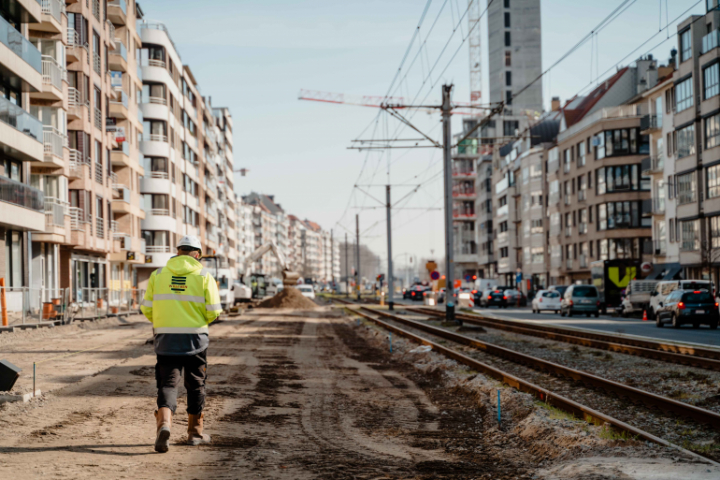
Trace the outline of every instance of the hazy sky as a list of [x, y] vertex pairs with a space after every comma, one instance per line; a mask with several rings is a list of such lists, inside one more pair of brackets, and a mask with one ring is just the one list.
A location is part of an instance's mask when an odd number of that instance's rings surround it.
[[[234, 121], [235, 164], [250, 169], [247, 177], [236, 176], [236, 191], [243, 194], [255, 191], [272, 194], [287, 212], [318, 222], [326, 229], [334, 229], [336, 238], [355, 231], [355, 214], [359, 212], [364, 241], [379, 255], [386, 256], [385, 209], [356, 209], [379, 204], [352, 187], [356, 184], [384, 185], [388, 182], [387, 167], [389, 162], [391, 184], [423, 185], [402, 204], [408, 209], [393, 213], [393, 255], [403, 264], [409, 254], [442, 256], [444, 234], [441, 210], [424, 210], [442, 207], [441, 153], [435, 149], [393, 150], [389, 154], [360, 152], [346, 149], [354, 138], [369, 138], [376, 127], [376, 139], [395, 133], [399, 122], [371, 108], [298, 101], [300, 88], [357, 95], [385, 95], [420, 19], [427, 0], [372, 0], [354, 1], [322, 0], [140, 0], [147, 20], [166, 24], [185, 64], [191, 67], [204, 95], [211, 95], [213, 105], [230, 107]], [[650, 50], [664, 63], [677, 37], [651, 49], [676, 31], [674, 19], [690, 8], [688, 15], [704, 13], [704, 0], [632, 0], [625, 12], [542, 80], [546, 106], [554, 95], [565, 101], [624, 58], [654, 34], [659, 34], [622, 62], [623, 66]], [[443, 82], [455, 83], [455, 100], [469, 102], [469, 75], [467, 43], [460, 45], [467, 32], [467, 16], [448, 44], [454, 26], [467, 7], [467, 0], [433, 0], [400, 79], [405, 78], [395, 95], [421, 100], [430, 92], [426, 102], [438, 103]], [[623, 1], [543, 0], [542, 7], [543, 68], [548, 68]], [[440, 139], [439, 114], [414, 113], [413, 123], [433, 137]], [[395, 200], [413, 191], [413, 186], [396, 186], [392, 192]], [[381, 186], [362, 189], [382, 200], [386, 190]], [[411, 69], [406, 70], [423, 41], [426, 46]], [[400, 137], [415, 138], [419, 135], [406, 130]], [[437, 65], [423, 86], [422, 82], [438, 58]], [[668, 20], [671, 28], [658, 33]], [[485, 77], [483, 94], [489, 94]]]

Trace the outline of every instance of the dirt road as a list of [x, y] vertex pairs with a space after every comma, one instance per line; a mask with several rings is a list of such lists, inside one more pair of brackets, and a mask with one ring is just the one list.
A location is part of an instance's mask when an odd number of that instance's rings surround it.
[[[28, 403], [0, 405], [3, 430], [0, 440], [0, 478], [207, 479], [243, 478], [328, 479], [532, 478], [542, 466], [539, 439], [509, 433], [500, 445], [490, 413], [472, 395], [450, 390], [438, 375], [423, 374], [396, 355], [392, 355], [352, 320], [332, 312], [260, 311], [216, 324], [211, 329], [206, 429], [213, 437], [213, 445], [200, 447], [183, 446], [187, 424], [183, 399], [174, 422], [170, 453], [158, 454], [153, 451], [155, 394], [154, 365], [150, 326], [137, 317], [124, 326], [112, 319], [83, 327], [58, 328], [53, 331], [0, 337], [0, 356], [32, 372], [32, 363], [74, 350], [104, 346], [93, 351], [40, 364], [37, 387], [49, 393]], [[29, 375], [24, 375], [20, 389], [27, 389]]]

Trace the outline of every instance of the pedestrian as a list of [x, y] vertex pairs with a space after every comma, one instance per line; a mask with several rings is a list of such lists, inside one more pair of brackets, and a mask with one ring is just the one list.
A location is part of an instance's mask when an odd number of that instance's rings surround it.
[[209, 342], [209, 324], [218, 317], [222, 310], [217, 284], [211, 274], [205, 271], [199, 260], [202, 256], [202, 247], [198, 237], [184, 235], [177, 246], [177, 256], [171, 258], [166, 265], [151, 274], [141, 308], [145, 316], [154, 324], [154, 348], [157, 358], [155, 373], [158, 392], [156, 417], [157, 423], [155, 451], [163, 453], [168, 451], [172, 417], [177, 407], [177, 389], [184, 372], [184, 385], [187, 391], [188, 433], [187, 444], [194, 445], [210, 443], [210, 436], [203, 433], [203, 410], [205, 402], [205, 385], [207, 374], [207, 350]]

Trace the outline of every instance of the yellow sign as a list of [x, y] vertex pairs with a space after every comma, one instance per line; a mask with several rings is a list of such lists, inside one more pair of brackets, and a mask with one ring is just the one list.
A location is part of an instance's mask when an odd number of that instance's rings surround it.
[[426, 264], [426, 269], [430, 272], [432, 272], [436, 270], [437, 269], [437, 265], [436, 262], [432, 261], [428, 261]]
[[609, 280], [613, 282], [617, 286], [622, 288], [627, 286], [632, 279], [636, 277], [636, 267], [626, 267], [626, 271], [625, 275], [621, 280], [619, 277], [619, 267], [608, 267], [608, 276]]

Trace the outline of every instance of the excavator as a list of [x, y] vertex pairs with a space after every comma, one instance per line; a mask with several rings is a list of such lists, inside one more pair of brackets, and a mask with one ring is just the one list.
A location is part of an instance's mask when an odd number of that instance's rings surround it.
[[269, 242], [254, 250], [244, 261], [241, 267], [242, 275], [241, 279], [243, 283], [234, 285], [234, 303], [252, 300], [254, 292], [256, 297], [264, 295], [262, 291], [258, 293], [258, 288], [253, 289], [251, 279], [251, 270], [252, 264], [256, 262], [268, 252], [272, 252], [276, 257], [282, 272], [284, 288], [296, 286], [300, 277], [300, 273], [291, 271], [284, 257], [277, 247], [273, 242]]

